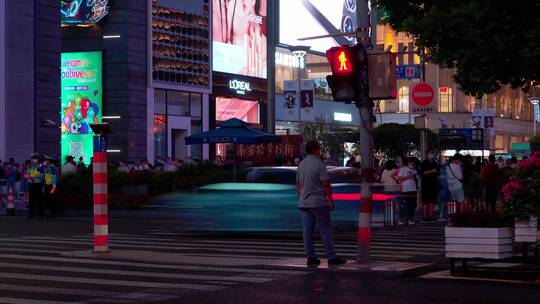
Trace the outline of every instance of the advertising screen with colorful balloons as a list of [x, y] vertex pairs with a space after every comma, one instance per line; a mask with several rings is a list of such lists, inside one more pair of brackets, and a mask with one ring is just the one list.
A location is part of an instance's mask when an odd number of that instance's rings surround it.
[[62, 53], [61, 60], [61, 143], [62, 159], [69, 155], [74, 157], [77, 161], [82, 156], [85, 163], [89, 163], [93, 152], [93, 133], [90, 127], [91, 124], [100, 122], [102, 115], [102, 52], [78, 52], [76, 53]]

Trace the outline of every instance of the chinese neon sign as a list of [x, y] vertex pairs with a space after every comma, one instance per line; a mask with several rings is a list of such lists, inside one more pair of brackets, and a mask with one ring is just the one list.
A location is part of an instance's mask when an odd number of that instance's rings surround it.
[[61, 0], [61, 12], [62, 24], [72, 25], [89, 24], [94, 24], [98, 22], [109, 13], [108, 0]]

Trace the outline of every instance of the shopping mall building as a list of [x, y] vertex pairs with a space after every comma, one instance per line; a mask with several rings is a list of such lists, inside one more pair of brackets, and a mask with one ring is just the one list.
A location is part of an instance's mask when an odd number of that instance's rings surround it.
[[[325, 77], [331, 72], [323, 52], [333, 46], [355, 43], [347, 36], [300, 41], [299, 38], [327, 34], [334, 34], [356, 28], [354, 2], [341, 0], [333, 2], [292, 0], [282, 1], [257, 0], [246, 6], [240, 1], [208, 0], [159, 0], [41, 1], [3, 1], [0, 5], [0, 45], [0, 143], [0, 159], [13, 156], [21, 160], [34, 151], [46, 154], [83, 156], [87, 162], [92, 151], [90, 123], [108, 121], [114, 133], [109, 137], [108, 146], [112, 159], [150, 159], [173, 157], [180, 159], [207, 159], [228, 153], [225, 146], [185, 146], [186, 136], [213, 128], [220, 122], [233, 117], [244, 120], [253, 126], [283, 135], [298, 135], [300, 123], [321, 121], [355, 133], [360, 123], [355, 105], [334, 102]], [[521, 91], [505, 88], [487, 97], [484, 106], [495, 110], [495, 132], [490, 145], [491, 151], [509, 151], [511, 144], [526, 141], [532, 132], [533, 108]], [[463, 94], [452, 80], [452, 71], [427, 64], [425, 77], [436, 91], [437, 111], [428, 115], [429, 128], [436, 130], [443, 126], [461, 128], [471, 127], [471, 112], [482, 106], [476, 99]], [[409, 85], [420, 80], [417, 73], [402, 75], [398, 73], [398, 99], [379, 101], [377, 109], [377, 123], [409, 123], [415, 119], [409, 112]], [[373, 25], [373, 43], [378, 50], [414, 49], [413, 41], [383, 25]], [[398, 66], [417, 68], [419, 57], [408, 53], [398, 55]]]

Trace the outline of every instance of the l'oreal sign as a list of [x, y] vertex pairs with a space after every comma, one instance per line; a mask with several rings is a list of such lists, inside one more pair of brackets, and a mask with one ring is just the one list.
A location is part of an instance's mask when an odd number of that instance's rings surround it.
[[250, 92], [251, 90], [250, 83], [245, 81], [241, 81], [234, 79], [229, 81], [229, 87], [230, 89], [235, 91], [237, 94], [244, 95], [247, 93], [245, 92]]

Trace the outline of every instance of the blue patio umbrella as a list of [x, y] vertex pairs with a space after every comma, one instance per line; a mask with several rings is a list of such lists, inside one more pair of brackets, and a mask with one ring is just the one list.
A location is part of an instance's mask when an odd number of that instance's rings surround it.
[[[192, 135], [185, 138], [186, 145], [203, 144], [223, 144], [227, 143], [238, 144], [254, 144], [276, 142], [281, 142], [281, 137], [267, 132], [255, 129], [249, 127], [249, 124], [241, 120], [234, 118], [218, 123], [218, 128], [197, 134]], [[234, 152], [234, 159], [235, 159], [233, 168], [234, 170], [234, 180], [236, 180], [236, 152]]]
[[281, 138], [278, 136], [261, 130], [250, 128], [248, 123], [235, 118], [232, 118], [218, 124], [218, 128], [197, 134], [192, 135], [185, 138], [186, 145], [203, 144], [219, 144], [223, 143], [242, 144], [254, 144], [274, 142], [280, 142]]

